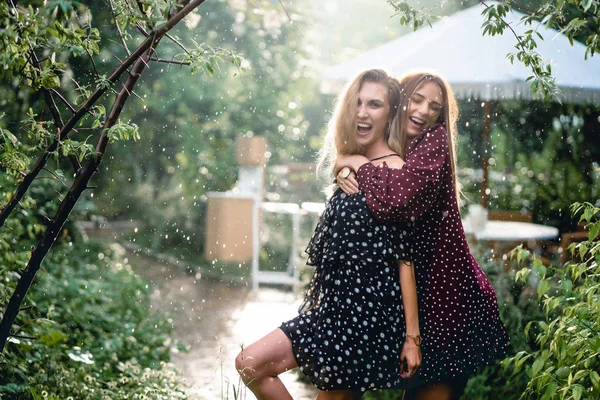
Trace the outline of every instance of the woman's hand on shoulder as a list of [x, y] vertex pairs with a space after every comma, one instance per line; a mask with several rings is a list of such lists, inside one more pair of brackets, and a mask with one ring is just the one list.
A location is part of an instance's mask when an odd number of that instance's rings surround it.
[[357, 194], [359, 191], [359, 185], [357, 181], [355, 172], [348, 167], [345, 167], [340, 170], [336, 176], [336, 181], [337, 185], [341, 188], [344, 193], [349, 194]]
[[357, 154], [352, 155], [340, 155], [336, 158], [336, 162], [334, 166], [334, 174], [336, 177], [336, 182], [341, 189], [347, 194], [355, 194], [359, 192], [359, 187], [356, 178], [356, 171], [364, 164], [369, 162], [367, 157]]
[[351, 155], [338, 155], [334, 167], [334, 174], [336, 177], [342, 168], [349, 167], [352, 171], [356, 172], [365, 163], [369, 162], [368, 158], [362, 155], [356, 154]]

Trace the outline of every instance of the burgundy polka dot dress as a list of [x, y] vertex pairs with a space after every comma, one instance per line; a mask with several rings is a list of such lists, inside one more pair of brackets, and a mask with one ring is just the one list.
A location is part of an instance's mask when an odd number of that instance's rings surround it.
[[419, 306], [420, 329], [423, 340], [422, 346], [423, 362], [415, 377], [406, 381], [408, 387], [437, 382], [441, 380], [473, 373], [482, 365], [488, 365], [505, 355], [508, 342], [505, 329], [500, 319], [496, 296], [492, 286], [470, 252], [462, 225], [452, 177], [447, 135], [444, 126], [435, 125], [420, 133], [411, 143], [407, 150], [406, 163], [402, 169], [388, 168], [386, 164], [378, 168], [369, 163], [365, 164], [356, 172], [360, 187], [374, 216], [381, 221], [409, 221], [413, 222], [412, 239]]
[[412, 260], [411, 249], [408, 241], [410, 236], [410, 223], [390, 223], [377, 221], [370, 212], [363, 194], [346, 195], [339, 189], [328, 202], [306, 251], [309, 255], [308, 264], [316, 266], [315, 272], [298, 317], [284, 323], [280, 327], [291, 340], [293, 352], [300, 370], [321, 390], [346, 390], [363, 391], [387, 388], [401, 387], [399, 356], [403, 345], [405, 328], [397, 260]]

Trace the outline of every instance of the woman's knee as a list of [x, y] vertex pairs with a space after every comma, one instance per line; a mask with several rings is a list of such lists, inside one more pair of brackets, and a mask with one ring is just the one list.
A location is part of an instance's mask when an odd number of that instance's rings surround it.
[[235, 365], [242, 379], [247, 385], [254, 380], [266, 377], [276, 377], [281, 373], [293, 368], [297, 366], [292, 352], [290, 339], [279, 329], [276, 329], [261, 339], [242, 350], [235, 359]]
[[253, 363], [253, 357], [249, 355], [247, 351], [243, 350], [235, 357], [235, 367], [243, 381], [247, 384], [251, 381], [259, 377], [259, 366]]

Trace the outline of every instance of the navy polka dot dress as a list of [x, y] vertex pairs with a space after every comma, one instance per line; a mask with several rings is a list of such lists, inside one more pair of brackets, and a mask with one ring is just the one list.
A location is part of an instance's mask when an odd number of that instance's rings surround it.
[[500, 319], [498, 305], [494, 289], [470, 252], [461, 221], [451, 169], [447, 134], [443, 126], [435, 125], [420, 133], [410, 144], [407, 150], [406, 163], [402, 169], [393, 169], [385, 166], [377, 168], [369, 163], [362, 165], [356, 174], [359, 185], [375, 218], [381, 221], [412, 221], [413, 258], [416, 278], [423, 360], [415, 377], [406, 381], [407, 387], [422, 385], [472, 374], [481, 366], [488, 365], [505, 356], [508, 343], [506, 332]]
[[309, 255], [308, 264], [317, 267], [298, 317], [284, 323], [280, 327], [291, 340], [294, 355], [300, 369], [320, 390], [347, 390], [362, 391], [400, 387], [399, 357], [405, 330], [397, 260], [412, 260], [409, 242], [409, 223], [385, 223], [376, 221], [369, 211], [364, 194], [347, 195], [338, 189], [328, 202], [306, 251]]

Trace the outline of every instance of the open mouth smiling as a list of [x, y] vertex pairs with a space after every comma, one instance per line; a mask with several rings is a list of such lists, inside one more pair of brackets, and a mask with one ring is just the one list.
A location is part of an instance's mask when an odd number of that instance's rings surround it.
[[363, 134], [367, 133], [372, 129], [372, 125], [367, 123], [362, 123], [362, 122], [357, 124], [357, 130], [359, 134]]
[[409, 118], [411, 122], [421, 128], [425, 126], [426, 122], [425, 120], [420, 118], [410, 116]]

